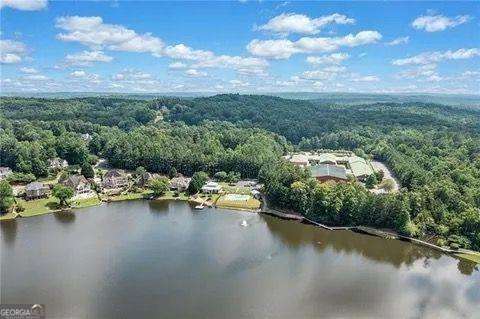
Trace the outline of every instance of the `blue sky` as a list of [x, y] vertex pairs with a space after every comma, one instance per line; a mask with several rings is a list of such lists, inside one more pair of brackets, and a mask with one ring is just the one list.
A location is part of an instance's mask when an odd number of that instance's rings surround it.
[[433, 93], [478, 93], [480, 86], [480, 2], [300, 2], [232, 1], [228, 2], [88, 1], [1, 0], [1, 91], [6, 92], [220, 92], [374, 92], [385, 93], [410, 92]]

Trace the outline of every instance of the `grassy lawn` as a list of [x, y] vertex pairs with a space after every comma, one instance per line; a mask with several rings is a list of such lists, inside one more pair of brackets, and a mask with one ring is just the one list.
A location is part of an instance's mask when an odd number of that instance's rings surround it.
[[6, 214], [0, 215], [0, 221], [7, 221], [15, 219], [17, 215], [16, 213], [11, 212]]
[[473, 251], [470, 253], [457, 253], [456, 255], [459, 257], [475, 262], [479, 264], [480, 264], [480, 252], [473, 252]]
[[221, 207], [231, 208], [246, 209], [252, 210], [257, 209], [260, 207], [260, 201], [251, 197], [246, 201], [239, 201], [229, 200], [225, 199], [225, 196], [221, 196], [216, 202], [216, 206]]
[[241, 194], [245, 194], [246, 195], [251, 194], [251, 188], [249, 187], [245, 187], [231, 186], [227, 183], [221, 182], [222, 183], [218, 183], [222, 186], [222, 189], [227, 193]]
[[146, 190], [141, 192], [136, 193], [130, 192], [123, 194], [116, 195], [112, 195], [105, 197], [110, 201], [119, 201], [132, 200], [143, 199], [149, 197], [152, 193], [150, 190]]
[[28, 217], [50, 213], [54, 211], [59, 209], [58, 204], [58, 200], [53, 197], [48, 197], [50, 198], [45, 198], [33, 200], [26, 201], [22, 199], [18, 200], [18, 203], [23, 206], [25, 210], [23, 212], [19, 212], [20, 217]]
[[81, 208], [95, 206], [96, 206], [102, 203], [101, 202], [98, 197], [99, 196], [95, 196], [87, 198], [71, 201], [71, 208]]

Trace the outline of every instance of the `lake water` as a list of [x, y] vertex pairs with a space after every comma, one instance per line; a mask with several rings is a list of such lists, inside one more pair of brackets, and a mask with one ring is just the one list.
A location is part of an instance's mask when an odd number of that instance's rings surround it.
[[195, 210], [181, 202], [130, 201], [77, 210], [71, 214], [39, 216], [1, 224], [1, 303], [40, 303], [46, 305], [47, 318], [296, 318], [480, 318], [480, 273], [473, 265], [422, 247], [394, 240], [387, 240], [345, 231], [330, 232], [311, 226], [251, 213], [216, 209]]

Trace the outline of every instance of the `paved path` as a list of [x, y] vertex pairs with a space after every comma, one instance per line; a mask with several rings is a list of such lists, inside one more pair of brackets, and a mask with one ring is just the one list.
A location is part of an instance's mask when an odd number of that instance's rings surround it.
[[389, 179], [393, 180], [394, 184], [393, 192], [397, 192], [398, 191], [400, 187], [399, 183], [392, 173], [384, 163], [377, 161], [372, 161], [371, 163], [375, 171], [382, 170], [384, 173], [384, 179]]

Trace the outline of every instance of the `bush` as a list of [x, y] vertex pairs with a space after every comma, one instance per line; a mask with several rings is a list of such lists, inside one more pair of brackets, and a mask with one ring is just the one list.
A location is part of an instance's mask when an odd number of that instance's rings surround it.
[[14, 172], [8, 176], [7, 180], [12, 183], [29, 183], [35, 181], [36, 179], [34, 175], [30, 173], [26, 173]]

